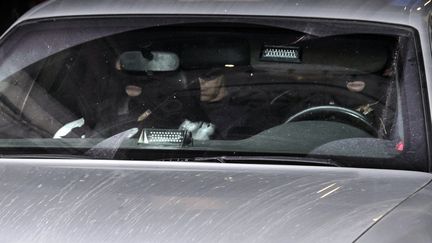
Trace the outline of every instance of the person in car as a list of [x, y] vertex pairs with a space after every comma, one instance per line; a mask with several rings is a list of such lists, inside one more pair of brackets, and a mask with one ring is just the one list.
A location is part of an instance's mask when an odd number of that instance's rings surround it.
[[242, 85], [238, 86], [233, 85], [234, 80], [227, 80], [226, 70], [222, 69], [213, 69], [198, 77], [200, 89], [200, 105], [208, 117], [210, 123], [215, 126], [215, 133], [211, 137], [214, 139], [242, 139], [257, 133], [263, 129], [262, 125], [266, 123], [262, 122], [265, 117], [265, 112], [259, 107], [264, 104], [265, 97], [262, 92], [251, 89], [251, 87]]
[[217, 70], [212, 70], [201, 76], [198, 79], [200, 86], [200, 102], [211, 103], [218, 102], [224, 99], [228, 94], [227, 90], [225, 86], [225, 77], [221, 70], [215, 69]]

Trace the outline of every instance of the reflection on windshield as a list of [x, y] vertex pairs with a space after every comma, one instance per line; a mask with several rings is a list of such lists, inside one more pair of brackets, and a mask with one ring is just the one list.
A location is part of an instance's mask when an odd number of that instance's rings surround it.
[[290, 154], [345, 155], [380, 157], [392, 157], [404, 151], [399, 149], [404, 140], [398, 94], [399, 90], [397, 81], [398, 41], [396, 37], [373, 34], [343, 34], [320, 37], [294, 30], [268, 27], [268, 33], [254, 27], [240, 28], [234, 25], [229, 27], [192, 27], [127, 30], [102, 34], [96, 39], [87, 38], [80, 42], [70, 42], [74, 46], [41, 56], [41, 60], [19, 70], [0, 83], [2, 114], [0, 134], [3, 139], [53, 139], [65, 141], [69, 139], [81, 140], [81, 146], [91, 141], [100, 141], [98, 145], [90, 144], [88, 153], [112, 159], [120, 147], [168, 149], [198, 149], [225, 151], [274, 152]]

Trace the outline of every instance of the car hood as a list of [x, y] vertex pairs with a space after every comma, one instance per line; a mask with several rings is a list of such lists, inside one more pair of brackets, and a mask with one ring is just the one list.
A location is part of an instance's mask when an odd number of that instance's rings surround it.
[[65, 160], [0, 160], [0, 242], [196, 242], [352, 242], [388, 212], [431, 180], [431, 175], [424, 173], [378, 170], [320, 167], [188, 163]]

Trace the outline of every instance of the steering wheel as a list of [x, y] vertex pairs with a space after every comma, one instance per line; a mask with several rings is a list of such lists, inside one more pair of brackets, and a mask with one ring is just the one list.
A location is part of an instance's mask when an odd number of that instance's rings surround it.
[[331, 120], [340, 122], [354, 126], [363, 130], [374, 136], [377, 136], [377, 131], [367, 119], [364, 115], [356, 111], [342, 107], [338, 106], [318, 106], [316, 107], [312, 107], [299, 112], [289, 118], [285, 123], [300, 121], [311, 120]]

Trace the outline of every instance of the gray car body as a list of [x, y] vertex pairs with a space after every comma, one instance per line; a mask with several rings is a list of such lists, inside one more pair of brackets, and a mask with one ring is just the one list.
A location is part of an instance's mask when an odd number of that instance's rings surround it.
[[[432, 175], [418, 172], [364, 169], [266, 165], [190, 163], [36, 159], [0, 159], [0, 242], [357, 242], [432, 242], [432, 187], [430, 183]], [[406, 5], [387, 0], [355, 1], [325, 0], [291, 1], [182, 1], [166, 0], [140, 1], [134, 0], [112, 1], [63, 1], [59, 0], [47, 2], [32, 10], [15, 23], [3, 38], [17, 26], [25, 22], [39, 19], [87, 16], [134, 15], [183, 15], [274, 16], [357, 20], [410, 26], [418, 31], [422, 50], [426, 80], [432, 80], [429, 26], [430, 1], [407, 1]]]
[[[429, 188], [421, 190], [432, 178], [430, 174], [415, 172], [344, 168], [260, 165], [211, 164], [201, 163], [145, 162], [66, 160], [4, 160], [0, 164], [0, 242], [227, 242], [354, 242], [357, 238], [359, 242], [402, 242], [420, 237], [427, 240], [414, 242], [430, 242], [430, 210], [432, 202]], [[403, 219], [412, 220], [412, 216], [419, 216], [425, 224], [413, 235], [409, 229], [417, 220], [407, 222]], [[390, 222], [383, 226], [379, 225], [395, 215], [397, 224]], [[418, 202], [422, 207], [414, 207], [410, 201], [423, 196]], [[365, 235], [365, 241], [358, 238], [372, 227], [371, 236]], [[398, 213], [405, 213], [404, 218], [397, 217]], [[408, 197], [412, 198], [402, 204]]]

